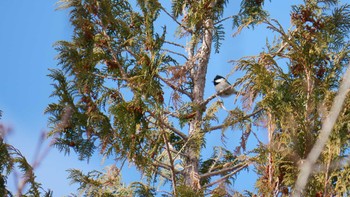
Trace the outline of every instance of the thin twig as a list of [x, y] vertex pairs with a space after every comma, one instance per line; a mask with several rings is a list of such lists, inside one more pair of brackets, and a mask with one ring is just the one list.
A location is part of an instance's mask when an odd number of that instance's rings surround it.
[[273, 56], [272, 54], [272, 58], [276, 57], [278, 54], [279, 54], [284, 50], [288, 43], [286, 42], [283, 44], [282, 45], [277, 51]]
[[188, 60], [188, 58], [184, 55], [180, 53], [176, 52], [166, 49], [160, 49], [163, 51], [175, 54], [176, 55], [183, 57], [187, 62]]
[[164, 114], [169, 115], [175, 118], [180, 118], [180, 115], [178, 114], [173, 113], [175, 112], [171, 112], [167, 110], [166, 111], [165, 109]]
[[167, 139], [165, 133], [166, 135], [165, 131], [162, 136], [163, 136], [164, 142], [166, 144], [166, 148], [168, 155], [171, 168], [171, 172], [172, 176], [171, 177], [172, 179], [173, 193], [175, 197], [177, 193], [176, 192], [176, 176], [174, 164], [174, 161], [171, 154], [170, 149], [169, 143]]
[[226, 17], [214, 23], [214, 25], [216, 25], [223, 22], [224, 21], [225, 21], [231, 18], [233, 18], [237, 15], [232, 15], [227, 17]]
[[190, 33], [193, 33], [193, 31], [189, 29], [181, 23], [172, 15], [163, 7], [161, 7], [161, 11], [162, 9], [169, 17], [173, 19], [174, 22], [176, 23], [186, 31]]
[[183, 156], [188, 158], [190, 156], [186, 155], [185, 155], [181, 153], [185, 148], [187, 145], [191, 140], [192, 136], [190, 136], [186, 141], [184, 145], [182, 146], [178, 152], [174, 157], [175, 160], [180, 154]]
[[119, 80], [126, 80], [124, 79], [119, 77], [115, 77], [107, 75], [102, 75], [97, 73], [91, 72], [91, 74], [96, 76], [99, 77], [103, 78], [104, 79], [110, 79], [118, 81]]
[[40, 150], [43, 150], [42, 145], [43, 145], [45, 140], [47, 136], [48, 135], [44, 132], [46, 131], [42, 131], [40, 138], [38, 142], [37, 147], [35, 153], [35, 158], [33, 162], [32, 167], [34, 169], [38, 168], [40, 164], [41, 164], [44, 159], [48, 154], [51, 148], [50, 146], [46, 146], [44, 150], [44, 151], [41, 152]]
[[[171, 152], [177, 155], [181, 155], [183, 157], [187, 157], [189, 156], [183, 153], [181, 153], [179, 152], [174, 150], [170, 150]], [[176, 160], [176, 157], [173, 157], [174, 160]]]
[[168, 41], [164, 41], [164, 43], [170, 44], [175, 46], [180, 47], [185, 49], [185, 46], [179, 44], [175, 42]]
[[127, 158], [125, 158], [122, 162], [120, 168], [119, 167], [120, 171], [122, 171], [123, 168], [125, 163], [127, 160]]
[[217, 163], [218, 161], [222, 156], [222, 148], [220, 148], [220, 151], [218, 155], [215, 159], [215, 160], [208, 171], [209, 174], [213, 169]]

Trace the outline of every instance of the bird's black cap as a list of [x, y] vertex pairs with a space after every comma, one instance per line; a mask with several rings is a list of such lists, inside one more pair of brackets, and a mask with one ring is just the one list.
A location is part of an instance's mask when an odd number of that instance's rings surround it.
[[215, 81], [218, 79], [223, 79], [225, 78], [219, 75], [216, 75], [216, 76], [213, 81], [214, 85], [215, 85], [219, 84]]

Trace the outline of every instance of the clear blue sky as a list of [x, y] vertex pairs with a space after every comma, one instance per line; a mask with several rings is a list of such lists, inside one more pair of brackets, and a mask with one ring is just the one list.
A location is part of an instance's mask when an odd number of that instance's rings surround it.
[[[0, 108], [3, 112], [2, 123], [13, 128], [13, 132], [8, 136], [7, 140], [21, 151], [32, 162], [41, 131], [47, 131], [47, 118], [42, 112], [52, 100], [49, 96], [52, 91], [51, 80], [46, 76], [49, 68], [55, 68], [58, 61], [54, 59], [57, 54], [53, 47], [54, 43], [59, 40], [69, 40], [72, 30], [69, 24], [67, 11], [55, 11], [56, 0], [37, 0], [33, 1], [23, 0], [0, 0], [0, 7], [0, 41], [1, 45], [0, 52], [1, 61], [0, 94]], [[210, 60], [210, 65], [207, 77], [206, 97], [213, 94], [211, 79], [217, 74], [226, 75], [231, 71], [232, 65], [227, 61], [245, 56], [258, 54], [263, 48], [267, 37], [271, 37], [271, 31], [267, 31], [264, 27], [257, 27], [255, 31], [245, 30], [238, 37], [230, 38], [232, 31], [227, 29], [228, 38], [223, 45], [220, 54], [215, 54]], [[36, 172], [39, 182], [43, 183], [43, 188], [48, 188], [54, 190], [54, 196], [63, 196], [75, 191], [77, 186], [69, 186], [66, 169], [77, 168], [86, 172], [93, 169], [101, 169], [101, 157], [95, 155], [89, 163], [78, 161], [76, 155], [65, 156], [55, 149], [51, 149], [48, 155], [42, 162]], [[284, 1], [276, 0], [271, 3], [267, 1], [266, 6], [270, 9], [272, 18], [276, 18], [288, 28], [289, 22], [290, 4], [298, 2], [293, 0]], [[236, 190], [253, 189], [254, 176], [244, 175], [239, 178], [235, 185]], [[126, 181], [134, 180], [135, 174], [122, 173]], [[208, 146], [215, 144], [216, 140], [207, 139]], [[225, 102], [228, 106], [232, 102], [226, 99]], [[8, 183], [13, 186], [13, 179], [11, 178]], [[219, 136], [213, 134], [211, 138]], [[109, 165], [108, 160], [104, 165]], [[233, 76], [230, 81], [234, 80]], [[236, 135], [228, 136], [237, 137]]]

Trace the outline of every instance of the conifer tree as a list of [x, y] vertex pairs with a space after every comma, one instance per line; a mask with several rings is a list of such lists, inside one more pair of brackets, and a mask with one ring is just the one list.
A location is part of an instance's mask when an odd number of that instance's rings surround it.
[[[228, 0], [173, 0], [171, 8], [156, 0], [138, 0], [134, 2], [123, 0], [60, 0], [60, 8], [70, 9], [70, 21], [74, 28], [72, 41], [58, 41], [56, 45], [60, 69], [51, 69], [50, 77], [55, 81], [52, 96], [57, 97], [57, 102], [50, 104], [46, 112], [50, 114], [51, 135], [57, 137], [55, 146], [66, 153], [76, 151], [81, 159], [88, 159], [96, 151], [105, 156], [114, 158], [122, 163], [127, 162], [134, 164], [141, 173], [148, 178], [148, 182], [134, 182], [126, 190], [119, 180], [111, 184], [110, 173], [118, 177], [119, 168], [107, 172], [92, 172], [85, 175], [78, 170], [71, 170], [71, 179], [81, 185], [80, 190], [88, 196], [122, 196], [128, 194], [144, 196], [152, 196], [156, 194], [152, 184], [164, 178], [172, 187], [170, 194], [174, 196], [228, 196], [233, 195], [229, 186], [239, 172], [252, 165], [259, 175], [256, 185], [260, 196], [288, 195], [292, 191], [299, 171], [298, 167], [307, 156], [313, 146], [336, 93], [349, 60], [349, 44], [347, 35], [350, 29], [350, 6], [334, 0], [305, 0], [303, 4], [293, 6], [291, 13], [292, 27], [287, 31], [263, 9], [264, 0], [242, 0], [240, 12], [224, 18], [223, 11], [229, 11]], [[210, 56], [219, 51], [225, 35], [231, 29], [222, 24], [231, 19], [238, 33], [245, 27], [264, 24], [277, 36], [277, 40], [267, 44], [267, 49], [259, 54], [236, 61], [234, 70], [244, 71], [244, 75], [233, 84], [238, 91], [236, 96], [241, 99], [242, 107], [227, 112], [225, 120], [217, 124], [217, 114], [222, 105], [216, 94], [204, 99], [204, 91]], [[329, 140], [318, 162], [319, 170], [313, 174], [305, 191], [305, 196], [326, 195], [346, 195], [349, 191], [348, 166], [339, 164], [349, 151], [348, 112], [349, 101], [346, 100], [343, 110]], [[222, 130], [223, 135], [229, 128], [242, 130], [240, 149], [244, 149], [253, 129], [259, 127], [266, 129], [268, 134], [268, 144], [261, 143], [250, 152], [240, 154], [239, 150], [226, 149], [221, 143], [213, 148], [212, 157], [204, 160], [201, 154], [204, 148], [206, 135], [215, 130]], [[176, 33], [179, 42], [174, 42], [166, 24], [160, 27], [160, 16], [167, 16], [170, 23], [178, 25]]]

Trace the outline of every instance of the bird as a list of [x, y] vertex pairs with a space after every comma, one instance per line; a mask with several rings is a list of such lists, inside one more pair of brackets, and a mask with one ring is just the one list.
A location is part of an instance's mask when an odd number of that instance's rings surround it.
[[229, 88], [228, 87], [232, 85], [223, 77], [219, 75], [216, 75], [213, 82], [215, 87], [216, 92], [220, 92], [220, 91], [225, 89], [228, 88], [227, 90], [219, 94], [222, 98], [228, 97], [233, 94], [235, 94], [237, 93], [234, 89], [233, 87]]

